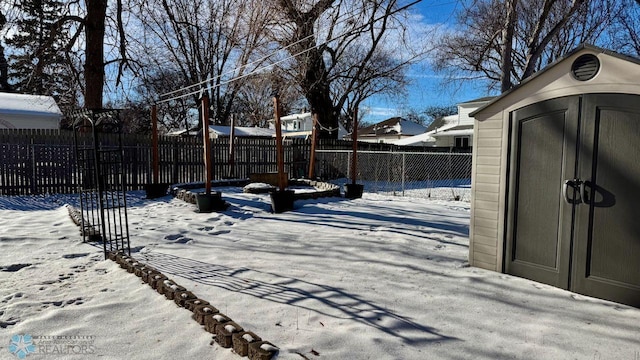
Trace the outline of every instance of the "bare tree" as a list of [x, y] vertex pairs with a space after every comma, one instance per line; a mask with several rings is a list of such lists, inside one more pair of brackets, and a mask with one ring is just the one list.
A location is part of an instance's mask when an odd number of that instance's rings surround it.
[[[374, 95], [381, 94], [386, 94], [398, 96], [406, 93], [406, 86], [408, 82], [405, 77], [406, 64], [396, 58], [385, 49], [378, 48], [369, 61], [364, 67], [360, 64], [354, 65], [351, 60], [344, 61], [346, 57], [339, 60], [339, 64], [335, 66], [331, 74], [331, 95], [336, 107], [341, 110], [344, 128], [348, 131], [352, 131], [352, 123], [356, 118], [359, 108], [364, 101]], [[362, 49], [352, 49], [349, 54], [357, 54], [358, 50], [367, 51]]]
[[619, 16], [616, 21], [613, 22], [609, 28], [610, 31], [608, 35], [612, 40], [612, 48], [618, 49], [622, 52], [633, 56], [640, 57], [640, 0], [620, 0], [621, 4]]
[[[148, 107], [158, 99], [160, 94], [166, 93], [190, 85], [185, 80], [179, 70], [167, 68], [159, 68], [154, 71], [148, 71], [135, 89], [135, 96], [129, 100], [128, 105], [136, 105], [131, 107]], [[159, 127], [161, 131], [167, 131], [181, 129], [188, 130], [199, 126], [196, 116], [193, 116], [195, 112], [192, 99], [187, 97], [179, 97], [175, 99], [158, 105], [158, 117]], [[148, 118], [146, 123], [150, 123]]]
[[300, 103], [300, 91], [298, 87], [290, 81], [280, 72], [270, 73], [272, 74], [259, 73], [248, 76], [242, 80], [242, 85], [239, 90], [238, 95], [233, 107], [233, 113], [236, 114], [236, 125], [243, 126], [268, 127], [268, 120], [273, 118], [272, 98], [274, 93], [274, 77], [277, 77], [280, 84], [279, 97], [282, 114], [286, 114], [301, 108]]
[[143, 17], [137, 18], [143, 33], [138, 32], [131, 40], [139, 49], [138, 57], [144, 61], [147, 67], [156, 68], [168, 67], [177, 69], [184, 83], [198, 85], [169, 95], [166, 97], [186, 96], [190, 97], [194, 105], [198, 100], [200, 88], [210, 92], [211, 104], [211, 115], [217, 124], [227, 123], [235, 100], [241, 87], [241, 82], [232, 80], [241, 78], [262, 65], [262, 61], [253, 61], [259, 58], [258, 49], [265, 46], [264, 28], [267, 20], [266, 9], [259, 0], [241, 2], [230, 0], [213, 1], [199, 0], [150, 0], [136, 4], [132, 1], [130, 6]]
[[[8, 92], [13, 90], [8, 81], [8, 64], [5, 55], [4, 48], [0, 42], [0, 91], [4, 92]], [[4, 28], [7, 22], [6, 16], [0, 10], [0, 29]]]
[[[281, 10], [278, 31], [274, 31], [278, 40], [294, 57], [292, 76], [300, 86], [313, 112], [318, 115], [322, 137], [336, 138], [340, 115], [345, 113], [347, 120], [363, 100], [372, 95], [386, 91], [395, 91], [403, 86], [403, 70], [422, 57], [425, 53], [422, 48], [415, 51], [397, 35], [391, 42], [391, 34], [402, 34], [407, 32], [401, 19], [397, 0], [379, 0], [356, 2], [337, 0], [300, 1], [276, 0]], [[385, 52], [385, 47], [394, 41], [395, 52]]]
[[462, 29], [443, 37], [435, 61], [437, 69], [450, 71], [489, 79], [491, 87], [497, 86], [503, 92], [530, 76], [536, 71], [554, 61], [579, 44], [587, 42], [596, 44], [603, 41], [601, 35], [618, 15], [620, 9], [618, 0], [589, 1], [585, 0], [536, 0], [528, 1], [506, 0], [478, 0], [462, 11], [458, 17]]

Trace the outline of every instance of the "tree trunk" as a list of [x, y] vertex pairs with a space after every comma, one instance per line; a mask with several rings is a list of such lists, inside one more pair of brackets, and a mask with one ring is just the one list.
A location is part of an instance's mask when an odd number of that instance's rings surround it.
[[513, 84], [511, 80], [511, 74], [513, 66], [512, 53], [514, 30], [517, 15], [516, 11], [517, 5], [517, 0], [507, 0], [507, 7], [506, 9], [507, 13], [505, 26], [502, 32], [502, 37], [501, 41], [502, 43], [501, 66], [501, 92], [505, 92], [512, 88]]
[[87, 12], [85, 29], [86, 39], [85, 82], [85, 108], [92, 109], [98, 109], [102, 108], [102, 100], [104, 84], [104, 45], [105, 23], [107, 4], [107, 0], [87, 0]]
[[306, 71], [301, 85], [313, 114], [317, 114], [318, 118], [318, 127], [319, 125], [318, 137], [322, 139], [337, 139], [338, 135], [338, 115], [330, 95], [330, 88], [328, 80], [326, 67], [322, 55], [322, 50], [315, 48], [309, 52], [306, 61]]
[[323, 50], [316, 45], [315, 23], [325, 11], [331, 7], [333, 0], [319, 0], [312, 8], [305, 12], [297, 8], [295, 2], [284, 0], [279, 0], [280, 5], [290, 20], [296, 23], [295, 32], [285, 45], [296, 44], [289, 50], [292, 54], [305, 52], [304, 56], [298, 56], [299, 65], [305, 69], [303, 74], [299, 74], [298, 80], [313, 114], [317, 114], [318, 122], [318, 138], [337, 139], [338, 130], [338, 112], [331, 99], [330, 88], [326, 66], [323, 57]]
[[318, 137], [322, 139], [338, 139], [338, 118], [333, 109], [333, 103], [330, 98], [328, 92], [317, 91], [307, 93], [307, 99], [311, 107], [312, 114], [317, 114], [318, 118]]
[[[8, 82], [8, 64], [4, 52], [4, 47], [0, 43], [0, 91], [7, 92], [12, 91], [11, 87]], [[0, 27], [3, 27], [6, 23], [6, 18], [2, 12], [0, 12]]]
[[8, 64], [4, 53], [4, 49], [1, 44], [0, 47], [0, 91], [7, 92], [13, 91], [12, 90], [12, 89], [8, 82]]

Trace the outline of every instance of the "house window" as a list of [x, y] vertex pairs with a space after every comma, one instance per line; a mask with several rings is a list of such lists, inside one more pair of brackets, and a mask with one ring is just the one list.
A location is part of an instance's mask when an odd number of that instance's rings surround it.
[[293, 128], [294, 130], [298, 129], [298, 121], [294, 121], [293, 124]]
[[470, 140], [469, 136], [455, 136], [454, 139], [455, 147], [458, 148], [469, 148], [470, 146]]

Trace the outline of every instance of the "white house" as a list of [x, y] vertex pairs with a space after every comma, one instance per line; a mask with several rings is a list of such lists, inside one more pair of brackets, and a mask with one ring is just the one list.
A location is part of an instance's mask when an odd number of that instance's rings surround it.
[[387, 143], [393, 143], [401, 139], [412, 137], [425, 132], [428, 129], [422, 125], [416, 123], [399, 117], [395, 117], [358, 130], [358, 141], [366, 142]]
[[59, 129], [59, 124], [63, 115], [55, 101], [51, 96], [17, 94], [9, 93], [0, 93], [0, 129]]
[[473, 142], [474, 124], [474, 119], [469, 116], [470, 113], [490, 102], [495, 97], [485, 97], [461, 103], [457, 105], [458, 110], [457, 114], [444, 117], [436, 128], [419, 135], [398, 140], [393, 143], [396, 145], [427, 146], [448, 147], [467, 148], [471, 146]]
[[[280, 118], [282, 129], [283, 131], [292, 132], [311, 132], [313, 129], [313, 120], [311, 112], [303, 112], [305, 113], [287, 115]], [[274, 121], [272, 118], [269, 122], [269, 128], [275, 129]]]
[[[293, 114], [280, 117], [282, 131], [287, 132], [290, 137], [292, 135], [297, 136], [307, 136], [311, 135], [313, 128], [313, 120], [311, 112], [305, 112], [298, 114]], [[275, 120], [273, 119], [268, 120], [269, 125], [269, 129], [275, 130]]]
[[[307, 138], [312, 135], [313, 129], [313, 118], [311, 112], [304, 112], [299, 114], [293, 114], [281, 117], [281, 126], [283, 133], [283, 137], [288, 138], [296, 137]], [[339, 124], [338, 131], [338, 138], [343, 138], [347, 133], [343, 126]], [[275, 131], [275, 123], [274, 119], [268, 120], [269, 128]]]

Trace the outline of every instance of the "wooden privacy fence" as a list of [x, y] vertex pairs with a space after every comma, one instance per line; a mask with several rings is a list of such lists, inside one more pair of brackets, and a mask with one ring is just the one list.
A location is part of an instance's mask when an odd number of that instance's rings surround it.
[[[73, 132], [69, 131], [0, 130], [0, 195], [20, 195], [54, 193], [71, 193], [76, 191], [77, 181], [76, 169], [77, 167], [73, 136]], [[252, 172], [276, 172], [275, 140], [271, 138], [239, 138], [235, 139], [234, 163], [230, 163], [229, 138], [212, 140], [212, 160], [214, 172], [214, 179], [232, 178], [247, 178]], [[159, 181], [163, 183], [183, 183], [203, 181], [204, 173], [202, 140], [198, 138], [187, 138], [160, 136], [159, 141]], [[124, 171], [127, 190], [140, 189], [146, 184], [152, 183], [152, 148], [150, 136], [123, 134], [122, 139], [124, 158]], [[285, 167], [292, 176], [303, 177], [307, 170], [310, 145], [303, 139], [290, 139], [285, 142]], [[109, 134], [100, 134], [100, 140], [107, 142], [117, 141], [117, 135]], [[90, 140], [80, 137], [81, 142]]]
[[[12, 130], [0, 129], [0, 195], [21, 195], [55, 193], [72, 193], [77, 191], [76, 158], [72, 131], [54, 130]], [[229, 137], [212, 140], [213, 179], [238, 178], [248, 178], [251, 173], [277, 172], [275, 138], [236, 137], [235, 141], [234, 162], [230, 162]], [[201, 137], [190, 138], [159, 136], [159, 182], [172, 184], [204, 181], [203, 147]], [[122, 141], [126, 190], [140, 189], [153, 182], [151, 135], [122, 134]], [[284, 140], [284, 153], [285, 171], [293, 178], [307, 177], [311, 145], [309, 140], [294, 138]], [[422, 147], [398, 147], [390, 144], [358, 143], [358, 149], [373, 151], [424, 151]], [[320, 140], [317, 149], [347, 150], [352, 148], [351, 141], [333, 140]], [[115, 142], [118, 135], [110, 134], [100, 134], [100, 141]], [[449, 148], [429, 148], [429, 151], [450, 151]], [[322, 164], [316, 163], [316, 174], [320, 174]], [[79, 142], [89, 142], [88, 138], [80, 137]]]

